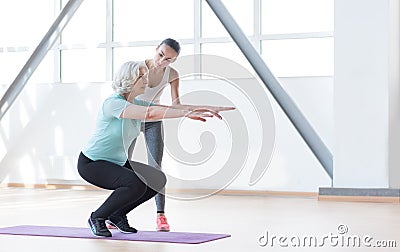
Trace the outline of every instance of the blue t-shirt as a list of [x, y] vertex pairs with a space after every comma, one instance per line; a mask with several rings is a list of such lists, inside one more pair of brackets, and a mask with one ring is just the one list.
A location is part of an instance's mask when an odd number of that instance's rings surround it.
[[[86, 146], [82, 151], [84, 155], [94, 161], [101, 160], [105, 160], [123, 166], [127, 160], [127, 150], [134, 139], [140, 134], [141, 120], [137, 119], [133, 119], [119, 118], [124, 109], [130, 105], [131, 103], [127, 101], [124, 97], [116, 93], [110, 96], [104, 101], [97, 118], [96, 129]], [[142, 106], [150, 106], [155, 104], [144, 101], [135, 99], [134, 104]]]

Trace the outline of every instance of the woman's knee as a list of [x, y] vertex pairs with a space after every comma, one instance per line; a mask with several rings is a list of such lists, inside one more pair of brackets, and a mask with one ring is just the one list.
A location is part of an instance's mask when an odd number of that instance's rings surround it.
[[147, 173], [146, 175], [147, 175], [145, 179], [144, 180], [147, 186], [151, 188], [153, 190], [157, 192], [161, 191], [164, 187], [165, 187], [167, 179], [165, 174], [163, 172], [152, 167], [150, 168], [153, 169], [151, 173]]
[[146, 185], [154, 190], [158, 191], [165, 187], [165, 185], [167, 181], [166, 175], [160, 170], [148, 165], [143, 164], [138, 162], [132, 161], [131, 165], [135, 171], [137, 175]]
[[160, 170], [157, 170], [155, 177], [156, 177], [155, 181], [157, 181], [153, 184], [155, 184], [154, 189], [158, 192], [162, 190], [165, 186], [167, 181], [167, 177], [166, 177], [165, 173]]

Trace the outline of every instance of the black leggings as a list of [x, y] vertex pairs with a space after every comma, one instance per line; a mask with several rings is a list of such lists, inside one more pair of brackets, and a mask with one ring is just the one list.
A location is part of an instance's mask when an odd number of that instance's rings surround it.
[[102, 160], [94, 161], [85, 156], [83, 153], [80, 153], [78, 161], [78, 171], [81, 177], [88, 182], [103, 189], [114, 190], [111, 194], [98, 209], [94, 212], [93, 217], [97, 218], [100, 217], [106, 218], [111, 215], [118, 216], [124, 216], [139, 205], [153, 197], [166, 186], [166, 177], [163, 172], [153, 167], [137, 162], [132, 161], [126, 162], [124, 167], [111, 162]]

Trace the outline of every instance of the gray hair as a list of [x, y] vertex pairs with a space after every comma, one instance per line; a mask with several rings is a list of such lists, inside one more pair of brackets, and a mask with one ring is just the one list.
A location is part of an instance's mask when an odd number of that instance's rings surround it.
[[131, 91], [134, 81], [137, 77], [139, 73], [139, 68], [142, 67], [146, 67], [144, 63], [143, 62], [135, 61], [128, 61], [123, 64], [115, 75], [112, 85], [113, 90], [121, 95], [127, 93]]

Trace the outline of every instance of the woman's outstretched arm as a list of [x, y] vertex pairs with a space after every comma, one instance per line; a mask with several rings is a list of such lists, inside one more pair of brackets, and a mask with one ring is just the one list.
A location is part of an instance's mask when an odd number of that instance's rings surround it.
[[218, 114], [219, 113], [209, 109], [193, 110], [187, 110], [174, 108], [171, 106], [158, 105], [154, 106], [143, 106], [131, 104], [124, 109], [120, 116], [121, 118], [136, 119], [149, 121], [152, 120], [158, 120], [170, 118], [174, 118], [187, 117], [194, 120], [206, 121], [206, 118], [212, 117], [216, 117], [222, 120], [222, 117]]

